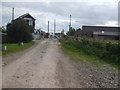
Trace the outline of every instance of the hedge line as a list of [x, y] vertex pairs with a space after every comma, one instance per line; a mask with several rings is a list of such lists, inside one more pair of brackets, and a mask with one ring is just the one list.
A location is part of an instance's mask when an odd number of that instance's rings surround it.
[[110, 62], [114, 64], [116, 64], [120, 63], [120, 44], [118, 43], [106, 42], [106, 40], [93, 39], [85, 38], [69, 38], [71, 39], [64, 40], [64, 43], [68, 45], [70, 45], [74, 47], [78, 50], [82, 50], [83, 51], [87, 54], [90, 55], [94, 55], [106, 61]]

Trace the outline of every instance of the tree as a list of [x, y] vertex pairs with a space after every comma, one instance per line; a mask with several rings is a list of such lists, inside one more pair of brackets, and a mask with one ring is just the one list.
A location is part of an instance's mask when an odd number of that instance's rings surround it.
[[41, 36], [45, 36], [45, 32], [41, 30]]
[[0, 32], [2, 32], [2, 27], [0, 27]]
[[61, 34], [61, 38], [63, 38], [65, 36], [64, 31], [65, 33], [64, 29], [62, 29]]
[[71, 27], [70, 29], [66, 34], [69, 36], [74, 36], [75, 32], [75, 29]]
[[5, 33], [6, 33], [6, 30], [4, 26], [3, 26], [1, 27], [0, 28], [0, 32]]
[[65, 35], [64, 34], [64, 31], [65, 33], [64, 29], [62, 29], [61, 34]]
[[23, 20], [13, 20], [12, 22], [7, 24], [7, 29], [8, 41], [11, 43], [26, 42], [24, 43], [29, 42], [32, 40], [32, 27], [28, 25], [27, 21]]

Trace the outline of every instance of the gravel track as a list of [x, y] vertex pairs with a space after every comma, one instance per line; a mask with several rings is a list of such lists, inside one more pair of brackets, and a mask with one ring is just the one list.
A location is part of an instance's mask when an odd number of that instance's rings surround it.
[[85, 63], [77, 63], [71, 60], [69, 60], [69, 57], [63, 53], [61, 49], [60, 48], [60, 44], [58, 40], [56, 40], [44, 39], [46, 40], [36, 41], [37, 44], [34, 46], [28, 49], [21, 52], [20, 52], [3, 57], [2, 80], [3, 85], [1, 86], [4, 88], [117, 88], [118, 86], [118, 74], [116, 73], [111, 72], [114, 71], [117, 69], [112, 68], [109, 66], [105, 69], [101, 69], [92, 65], [93, 64], [89, 64], [89, 62]]

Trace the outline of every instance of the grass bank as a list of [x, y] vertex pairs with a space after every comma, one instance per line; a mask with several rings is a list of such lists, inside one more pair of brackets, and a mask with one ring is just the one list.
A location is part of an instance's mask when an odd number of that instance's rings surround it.
[[[120, 59], [119, 54], [120, 56], [119, 50], [118, 43], [109, 43], [105, 41], [103, 42], [102, 40], [102, 42], [98, 40], [97, 41], [93, 39], [89, 40], [91, 39], [87, 40], [89, 39], [77, 39], [79, 38], [75, 39], [75, 38], [73, 39], [61, 40], [62, 46], [62, 50], [69, 55], [71, 59], [77, 61], [81, 61], [81, 63], [84, 59], [87, 60], [88, 60], [95, 63], [96, 65], [101, 66], [105, 66], [103, 65], [108, 64], [114, 67], [119, 68], [120, 68], [120, 65], [118, 64], [119, 62], [119, 57]], [[96, 62], [100, 62], [98, 63], [96, 63]]]
[[34, 45], [36, 43], [32, 41], [33, 42], [26, 43], [25, 42], [23, 46], [18, 45], [18, 43], [12, 44], [4, 44], [2, 45], [7, 46], [7, 50], [6, 51], [2, 51], [2, 55], [6, 55], [11, 53], [15, 53], [21, 51], [30, 47]]

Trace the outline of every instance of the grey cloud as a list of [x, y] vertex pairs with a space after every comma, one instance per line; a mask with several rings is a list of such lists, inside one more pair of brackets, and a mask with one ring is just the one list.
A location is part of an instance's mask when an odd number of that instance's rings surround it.
[[[98, 4], [87, 2], [52, 2], [48, 3], [42, 2], [17, 2], [15, 3], [5, 2], [1, 4], [3, 5], [1, 6], [10, 8], [14, 7], [16, 10], [16, 17], [25, 13], [26, 12], [27, 12], [33, 15], [37, 20], [37, 22], [36, 22], [38, 26], [36, 27], [41, 27], [45, 29], [47, 29], [47, 28], [46, 24], [48, 19], [52, 20], [52, 19], [56, 18], [60, 19], [64, 19], [68, 20], [70, 13], [72, 16], [72, 20], [75, 21], [79, 21], [72, 24], [75, 28], [78, 28], [78, 24], [79, 26], [84, 25], [97, 25], [99, 24], [104, 25], [106, 22], [111, 21], [117, 21], [118, 19], [118, 6], [109, 4], [110, 3], [105, 3], [101, 4], [97, 3]], [[62, 28], [67, 30], [69, 22], [57, 22], [58, 27], [62, 29]], [[3, 14], [3, 22], [6, 22], [8, 17], [7, 17], [8, 15]], [[51, 20], [51, 26], [51, 28], [53, 23]]]

